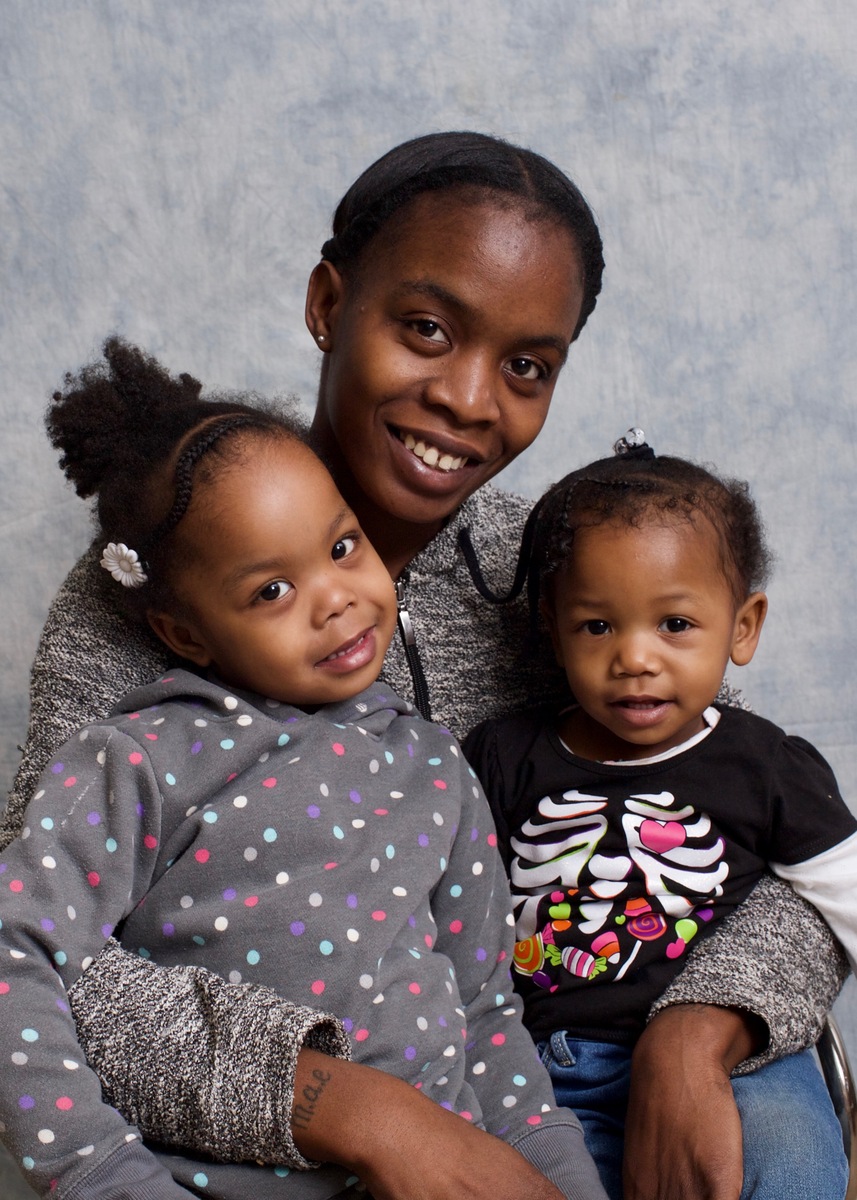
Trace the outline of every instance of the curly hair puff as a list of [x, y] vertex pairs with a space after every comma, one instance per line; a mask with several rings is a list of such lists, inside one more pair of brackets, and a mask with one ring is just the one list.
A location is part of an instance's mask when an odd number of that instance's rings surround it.
[[143, 622], [148, 610], [176, 608], [176, 600], [170, 584], [170, 558], [174, 532], [190, 505], [196, 483], [213, 479], [218, 465], [235, 460], [248, 434], [268, 441], [285, 437], [304, 440], [304, 431], [291, 410], [277, 408], [253, 394], [220, 394], [204, 399], [200, 382], [184, 372], [174, 378], [154, 357], [114, 335], [103, 344], [104, 358], [65, 376], [63, 389], [54, 393], [45, 420], [51, 443], [61, 452], [60, 465], [81, 498], [96, 497], [94, 516], [102, 542], [121, 542], [133, 547], [145, 562], [146, 582], [140, 587], [121, 589], [123, 602], [132, 617]]

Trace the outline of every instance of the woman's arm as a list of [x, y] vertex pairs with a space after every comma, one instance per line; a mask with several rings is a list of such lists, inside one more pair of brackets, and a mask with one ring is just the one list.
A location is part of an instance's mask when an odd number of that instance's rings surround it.
[[753, 1013], [762, 1023], [765, 1031], [744, 1060], [735, 1064], [736, 1073], [742, 1074], [815, 1043], [821, 1032], [824, 1021], [848, 974], [848, 965], [841, 947], [815, 908], [797, 896], [790, 886], [766, 874], [747, 899], [711, 938], [694, 949], [683, 971], [653, 1007], [652, 1016], [673, 1005], [711, 1005]]
[[625, 1193], [629, 1200], [671, 1200], [690, 1195], [730, 1200], [740, 1192], [742, 1173], [741, 1127], [730, 1084], [731, 1073], [743, 1073], [812, 1044], [819, 1035], [826, 1016], [848, 972], [843, 952], [818, 913], [783, 883], [767, 874], [718, 932], [695, 949], [683, 971], [654, 1006], [650, 1022], [635, 1049], [625, 1145]]
[[[113, 941], [70, 989], [69, 996], [82, 1045], [103, 1083], [105, 1098], [152, 1138], [231, 1160], [257, 1160], [306, 1168], [318, 1161], [333, 1161], [350, 1169], [367, 1184], [376, 1200], [399, 1200], [412, 1194], [414, 1178], [422, 1180], [424, 1200], [443, 1200], [452, 1195], [479, 1200], [561, 1200], [562, 1194], [512, 1148], [435, 1103], [407, 1083], [372, 1068], [347, 1061], [348, 1042], [334, 1018], [289, 1004], [259, 985], [232, 985], [201, 969], [160, 968], [123, 951]], [[595, 1200], [603, 1195], [591, 1175], [591, 1161], [583, 1151], [574, 1170], [544, 1159], [574, 1181], [565, 1194], [573, 1200]]]
[[255, 985], [231, 985], [205, 969], [186, 967], [164, 968], [124, 951], [113, 939], [68, 991], [81, 1046], [101, 1081], [105, 1098], [141, 1131], [165, 1143], [203, 1151], [223, 1161], [264, 1161], [302, 1169], [316, 1165], [302, 1154], [292, 1138], [292, 1113], [295, 1101], [295, 1079], [300, 1052], [306, 1048], [332, 1058], [349, 1059], [351, 1049], [343, 1026], [331, 1015], [285, 1001], [268, 988]]

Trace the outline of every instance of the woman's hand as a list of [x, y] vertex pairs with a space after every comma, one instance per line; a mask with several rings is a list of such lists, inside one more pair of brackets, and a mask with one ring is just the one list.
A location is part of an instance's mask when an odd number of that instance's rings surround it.
[[667, 1007], [652, 1020], [634, 1050], [625, 1141], [624, 1200], [739, 1200], [743, 1178], [742, 1129], [730, 1082], [731, 1069], [764, 1045], [764, 1030], [757, 1018], [737, 1010], [691, 1004]]
[[337, 1163], [354, 1172], [366, 1185], [374, 1200], [515, 1200], [563, 1200], [562, 1193], [513, 1148], [428, 1099], [409, 1084], [383, 1072], [359, 1064], [332, 1059], [317, 1051], [301, 1050], [298, 1060], [292, 1126], [295, 1143], [307, 1158]]

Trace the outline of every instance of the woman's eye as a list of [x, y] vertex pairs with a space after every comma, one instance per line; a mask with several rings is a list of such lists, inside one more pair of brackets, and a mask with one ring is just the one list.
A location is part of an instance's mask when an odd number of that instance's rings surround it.
[[530, 381], [534, 381], [547, 377], [547, 371], [541, 364], [530, 358], [521, 357], [510, 360], [509, 365], [510, 371], [518, 378]]
[[289, 593], [292, 589], [292, 585], [283, 579], [266, 584], [258, 594], [258, 599], [262, 601], [275, 601], [280, 599]]
[[596, 636], [600, 636], [609, 632], [610, 627], [608, 622], [594, 619], [584, 623], [583, 628], [586, 633]]
[[422, 337], [429, 341], [441, 344], [446, 343], [448, 339], [439, 323], [430, 319], [415, 319], [410, 322], [411, 327]]
[[345, 558], [353, 552], [357, 544], [357, 537], [349, 536], [338, 540], [334, 545], [331, 552], [332, 557], [335, 561]]
[[679, 634], [685, 632], [691, 628], [691, 622], [684, 618], [678, 617], [665, 618], [660, 627], [663, 632], [674, 634]]

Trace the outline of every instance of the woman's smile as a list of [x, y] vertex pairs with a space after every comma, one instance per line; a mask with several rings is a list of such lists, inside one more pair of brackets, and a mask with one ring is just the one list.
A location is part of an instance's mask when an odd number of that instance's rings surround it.
[[394, 468], [411, 488], [425, 489], [433, 494], [456, 493], [460, 490], [468, 475], [477, 469], [482, 461], [482, 455], [473, 447], [466, 449], [441, 434], [432, 434], [419, 431], [402, 430], [394, 426], [388, 426], [388, 432], [393, 443], [390, 460]]
[[413, 528], [424, 543], [467, 498], [529, 446], [542, 427], [558, 375], [575, 331], [584, 295], [579, 260], [572, 238], [563, 228], [484, 198], [463, 204], [460, 197], [422, 195], [410, 205], [408, 225], [382, 232], [374, 254], [362, 264], [359, 282], [323, 261], [316, 269], [308, 291], [307, 319], [316, 337], [322, 332], [326, 352], [314, 432], [343, 492], [370, 536], [395, 520]]
[[410, 433], [397, 432], [399, 439], [405, 446], [410, 451], [427, 466], [443, 472], [447, 472], [460, 470], [468, 461], [469, 455], [455, 455]]

